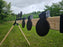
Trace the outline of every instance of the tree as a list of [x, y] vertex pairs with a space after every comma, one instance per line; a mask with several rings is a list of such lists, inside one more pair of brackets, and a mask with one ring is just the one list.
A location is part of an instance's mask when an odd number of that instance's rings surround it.
[[11, 11], [12, 13], [11, 9], [10, 11], [11, 3], [7, 4], [8, 3], [3, 0], [0, 0], [0, 21], [3, 20], [1, 21], [6, 20], [4, 19], [11, 15]]
[[44, 6], [46, 7], [45, 11], [47, 10], [51, 10], [50, 11], [51, 16], [60, 16], [60, 14], [61, 12], [59, 11], [63, 9], [63, 0], [62, 1], [58, 3], [54, 3], [50, 6], [46, 6], [48, 5]]
[[63, 0], [60, 2], [59, 3], [59, 4], [62, 10], [63, 10]]

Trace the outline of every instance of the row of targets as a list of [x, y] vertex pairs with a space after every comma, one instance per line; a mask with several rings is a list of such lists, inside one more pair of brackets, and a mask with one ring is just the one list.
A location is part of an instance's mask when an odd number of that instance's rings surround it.
[[[29, 15], [31, 16], [28, 16], [27, 26], [27, 30], [31, 30], [32, 26], [32, 21], [31, 20], [33, 17], [33, 15]], [[23, 18], [22, 21], [22, 28], [26, 27], [25, 26], [25, 19], [27, 18]]]
[[[39, 14], [39, 18], [40, 18], [37, 22], [36, 27], [36, 31], [39, 36], [44, 36], [48, 34], [50, 27], [49, 22], [47, 20], [48, 17], [50, 17], [50, 11], [48, 10], [49, 11], [45, 11]], [[32, 28], [32, 23], [31, 19], [33, 19], [33, 15], [29, 15], [31, 16], [28, 16], [27, 26], [27, 30], [30, 31]], [[26, 27], [25, 26], [25, 23], [26, 17], [20, 19], [22, 19], [22, 28]], [[22, 15], [22, 14], [21, 13], [21, 15]]]
[[[47, 11], [42, 12], [39, 14], [39, 18], [40, 18], [37, 22], [36, 27], [36, 31], [39, 36], [44, 36], [48, 34], [50, 27], [50, 25], [48, 21], [47, 20], [48, 17], [50, 17], [50, 11], [49, 10]], [[32, 23], [31, 19], [33, 19], [33, 15], [29, 15], [31, 16], [28, 16], [27, 26], [27, 30], [30, 31], [32, 28]], [[26, 27], [25, 26], [25, 23], [26, 17], [22, 18], [22, 13], [21, 11], [21, 16], [20, 20], [22, 20], [22, 28]], [[61, 25], [60, 27], [62, 27]], [[19, 19], [18, 18], [18, 20], [19, 20]]]

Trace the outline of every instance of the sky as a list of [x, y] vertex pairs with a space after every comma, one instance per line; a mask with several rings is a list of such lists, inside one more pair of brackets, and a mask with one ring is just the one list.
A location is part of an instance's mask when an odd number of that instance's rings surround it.
[[11, 2], [11, 10], [13, 10], [13, 13], [17, 14], [20, 13], [21, 10], [23, 13], [23, 14], [27, 14], [35, 11], [37, 12], [38, 11], [43, 11], [45, 9], [45, 5], [49, 5], [49, 6], [53, 4], [51, 3], [57, 3], [62, 0], [5, 0], [7, 3]]

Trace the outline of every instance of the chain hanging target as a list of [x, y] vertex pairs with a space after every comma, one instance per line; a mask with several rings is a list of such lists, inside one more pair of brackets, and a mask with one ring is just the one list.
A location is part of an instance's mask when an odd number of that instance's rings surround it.
[[44, 36], [48, 34], [50, 27], [50, 26], [47, 20], [46, 19], [46, 14], [47, 13], [43, 12], [39, 15], [40, 18], [37, 23], [36, 26], [36, 31], [39, 36]]
[[32, 26], [31, 16], [28, 17], [27, 26], [27, 30], [31, 30]]
[[22, 28], [26, 27], [25, 26], [25, 20], [23, 18], [22, 24]]
[[22, 28], [26, 27], [25, 26], [25, 21], [26, 17], [25, 17], [23, 18], [22, 19]]

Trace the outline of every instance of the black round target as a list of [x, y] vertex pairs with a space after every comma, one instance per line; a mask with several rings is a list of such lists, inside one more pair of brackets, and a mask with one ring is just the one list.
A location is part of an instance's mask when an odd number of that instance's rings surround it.
[[32, 23], [30, 19], [27, 21], [27, 30], [31, 30], [32, 26]]
[[39, 19], [39, 20], [36, 25], [36, 31], [39, 36], [44, 36], [48, 34], [50, 26], [49, 25], [48, 21], [44, 19]]
[[25, 21], [23, 19], [22, 24], [22, 28], [26, 27], [25, 26]]
[[60, 17], [60, 33], [63, 33], [63, 14], [61, 14]]

